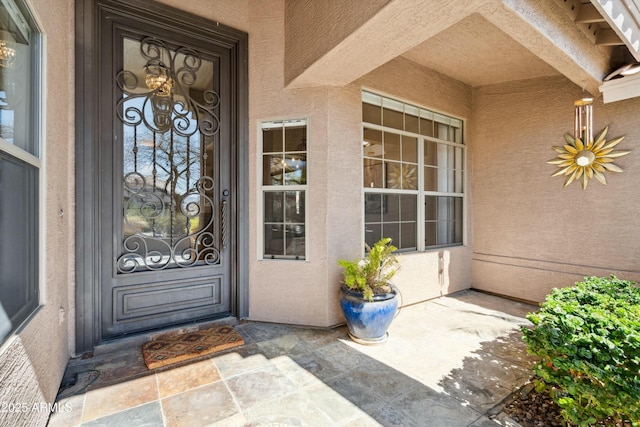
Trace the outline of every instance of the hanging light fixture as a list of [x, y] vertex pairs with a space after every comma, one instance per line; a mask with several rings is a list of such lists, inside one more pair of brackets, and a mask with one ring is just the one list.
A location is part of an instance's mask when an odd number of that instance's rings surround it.
[[11, 34], [6, 31], [2, 30], [0, 33], [0, 67], [5, 68], [11, 68], [15, 63], [16, 57], [15, 42]]
[[551, 176], [566, 175], [565, 186], [568, 186], [571, 182], [581, 180], [583, 191], [587, 188], [588, 183], [591, 178], [595, 178], [604, 185], [607, 184], [604, 172], [622, 172], [622, 169], [613, 163], [615, 158], [629, 154], [629, 151], [614, 151], [614, 147], [622, 141], [624, 137], [620, 137], [609, 141], [605, 139], [608, 129], [604, 128], [594, 139], [593, 132], [593, 99], [585, 97], [574, 102], [575, 111], [574, 120], [574, 135], [565, 134], [565, 146], [551, 148], [558, 153], [557, 158], [546, 162], [555, 165], [560, 169]]
[[146, 74], [145, 77], [145, 82], [148, 88], [153, 91], [157, 91], [156, 94], [160, 96], [169, 96], [171, 92], [173, 82], [172, 81], [169, 70], [161, 61], [150, 61], [144, 68]]

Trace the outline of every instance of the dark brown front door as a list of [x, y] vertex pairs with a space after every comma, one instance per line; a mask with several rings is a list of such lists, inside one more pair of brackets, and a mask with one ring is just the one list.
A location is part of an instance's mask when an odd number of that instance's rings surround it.
[[78, 148], [78, 283], [77, 300], [78, 351], [86, 351], [98, 342], [137, 332], [204, 319], [246, 314], [245, 269], [241, 255], [246, 252], [245, 237], [246, 165], [246, 50], [246, 34], [152, 2], [109, 0], [84, 0], [77, 5], [79, 61]]

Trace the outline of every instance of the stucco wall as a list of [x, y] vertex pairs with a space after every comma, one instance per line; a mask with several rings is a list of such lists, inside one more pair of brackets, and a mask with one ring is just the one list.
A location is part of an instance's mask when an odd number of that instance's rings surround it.
[[617, 149], [631, 149], [632, 153], [615, 161], [625, 172], [607, 174], [607, 187], [593, 179], [585, 192], [577, 182], [564, 188], [564, 178], [550, 176], [557, 168], [544, 162], [555, 157], [551, 145], [562, 145], [564, 133], [573, 133], [573, 101], [583, 96], [582, 90], [561, 76], [482, 87], [474, 90], [473, 105], [474, 119], [470, 147], [473, 154], [473, 172], [471, 180], [474, 213], [473, 228], [474, 238], [472, 272], [472, 287], [537, 302], [542, 300], [551, 288], [568, 286], [588, 275], [606, 276], [611, 275], [639, 281], [640, 237], [640, 206], [637, 202], [637, 189], [640, 185], [640, 152], [636, 151], [640, 130], [637, 114], [640, 109], [640, 98], [603, 105], [600, 99], [594, 100], [594, 127], [596, 132], [609, 125], [609, 137], [626, 136]]
[[69, 320], [73, 318], [73, 308], [69, 303], [74, 275], [72, 258], [74, 251], [73, 226], [73, 93], [73, 36], [73, 2], [69, 0], [31, 0], [35, 14], [46, 36], [45, 107], [43, 140], [44, 158], [44, 170], [55, 171], [47, 173], [42, 190], [45, 198], [40, 212], [43, 217], [44, 251], [41, 261], [44, 265], [44, 275], [40, 278], [42, 306], [17, 334], [10, 338], [0, 350], [0, 403], [20, 405], [27, 411], [4, 411], [0, 413], [0, 426], [30, 426], [45, 425], [49, 415], [47, 408], [39, 406], [53, 403], [69, 356], [68, 339]]
[[390, 0], [356, 0], [345, 2], [338, 2], [334, 0], [286, 0], [285, 5], [285, 35], [286, 57], [285, 77], [287, 82], [296, 76], [364, 23], [384, 6]]

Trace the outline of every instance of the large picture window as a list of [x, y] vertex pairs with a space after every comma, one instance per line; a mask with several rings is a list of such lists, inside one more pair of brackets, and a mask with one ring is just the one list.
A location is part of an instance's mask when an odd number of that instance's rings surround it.
[[370, 246], [383, 237], [390, 237], [394, 245], [403, 251], [420, 250], [463, 243], [464, 169], [465, 150], [462, 120], [369, 92], [362, 91], [363, 142], [363, 170], [365, 243]]
[[21, 1], [3, 0], [0, 4], [0, 344], [37, 308], [39, 301], [38, 283], [39, 277], [39, 185], [41, 165], [39, 143], [40, 36], [25, 4]]
[[307, 122], [303, 119], [299, 120], [271, 121], [262, 123], [262, 195], [263, 217], [263, 259], [273, 259], [280, 258], [302, 260], [306, 259], [306, 221], [307, 167]]

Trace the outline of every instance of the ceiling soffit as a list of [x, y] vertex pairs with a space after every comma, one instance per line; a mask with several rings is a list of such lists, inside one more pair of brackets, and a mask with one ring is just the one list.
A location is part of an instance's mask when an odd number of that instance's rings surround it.
[[370, 19], [344, 38], [341, 42], [321, 55], [310, 65], [289, 80], [288, 88], [316, 86], [343, 86], [372, 71], [392, 59], [403, 55], [413, 61], [451, 76], [472, 86], [551, 75], [557, 72], [595, 95], [604, 75], [609, 71], [609, 53], [584, 35], [556, 0], [470, 0], [463, 2], [456, 0], [391, 0]]
[[405, 53], [402, 56], [412, 61], [463, 82], [473, 87], [516, 80], [521, 80], [561, 74], [559, 72], [518, 43], [497, 27], [489, 22], [476, 12]]

